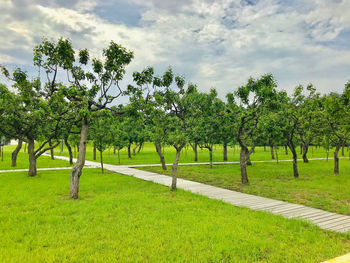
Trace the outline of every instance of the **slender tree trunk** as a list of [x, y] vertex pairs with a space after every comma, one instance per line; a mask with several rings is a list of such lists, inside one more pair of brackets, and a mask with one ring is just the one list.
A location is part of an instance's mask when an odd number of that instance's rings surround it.
[[286, 145], [284, 146], [285, 150], [285, 154], [288, 155], [288, 146]]
[[242, 184], [248, 184], [249, 182], [247, 172], [247, 163], [248, 151], [246, 147], [242, 147], [241, 145], [240, 157], [240, 161], [241, 175], [241, 180]]
[[3, 147], [0, 143], [0, 150], [1, 160], [3, 163]]
[[29, 140], [28, 142], [28, 146], [29, 164], [29, 169], [28, 176], [32, 177], [36, 175], [37, 173], [36, 160], [34, 148], [34, 140]]
[[64, 141], [66, 146], [68, 150], [69, 156], [69, 160], [71, 166], [73, 163], [73, 156], [72, 149], [68, 141], [68, 138], [64, 138]]
[[133, 149], [133, 156], [136, 156], [136, 150], [140, 145], [141, 144], [136, 144], [136, 145]]
[[209, 149], [210, 164], [210, 168], [214, 167], [213, 166], [213, 156], [212, 149], [213, 151], [212, 147], [207, 148]]
[[19, 138], [17, 146], [13, 152], [12, 153], [12, 167], [16, 167], [17, 159], [18, 154], [22, 147], [22, 145], [23, 141], [20, 139]]
[[184, 144], [177, 148], [176, 151], [176, 157], [173, 163], [172, 168], [172, 181], [171, 188], [172, 190], [176, 190], [177, 182], [177, 170], [180, 156], [182, 148], [186, 145]]
[[116, 146], [113, 146], [113, 153], [115, 156], [116, 152]]
[[24, 154], [26, 151], [27, 147], [27, 143], [25, 143], [24, 148]]
[[227, 161], [227, 144], [226, 141], [223, 145], [223, 161]]
[[[50, 149], [50, 155], [52, 160], [54, 160], [54, 149], [52, 149], [54, 148]], [[50, 139], [49, 143], [49, 147], [52, 147], [52, 143]]]
[[272, 159], [275, 159], [274, 152], [274, 145], [270, 144], [270, 148], [271, 156]]
[[197, 150], [198, 146], [197, 142], [193, 142], [195, 143], [191, 144], [191, 146], [193, 150], [195, 155], [194, 160], [196, 163], [198, 160], [198, 151]]
[[276, 146], [275, 148], [275, 152], [277, 164], [279, 163], [278, 152], [278, 150]]
[[339, 159], [338, 154], [341, 147], [341, 144], [338, 144], [335, 149], [334, 154], [334, 174], [337, 175], [339, 174]]
[[141, 151], [143, 144], [143, 142], [141, 142], [138, 149], [137, 153], [139, 153]]
[[304, 145], [300, 144], [300, 154], [303, 154], [303, 146]]
[[293, 172], [294, 178], [299, 178], [299, 176], [297, 164], [297, 155], [296, 150], [294, 146], [294, 143], [293, 142], [289, 142], [288, 145], [292, 153], [293, 157]]
[[342, 147], [342, 151], [341, 152], [342, 156], [345, 156], [345, 144], [343, 144]]
[[94, 143], [93, 148], [93, 160], [96, 161], [96, 147]]
[[128, 146], [128, 158], [131, 158], [131, 143], [129, 143]]
[[309, 144], [308, 143], [304, 143], [302, 144], [303, 146], [303, 153], [302, 155], [304, 163], [308, 163], [309, 161], [307, 157], [307, 153], [309, 148]]
[[104, 173], [103, 160], [103, 151], [100, 151], [100, 163], [101, 163], [102, 175]]
[[81, 130], [79, 151], [76, 164], [75, 165], [71, 171], [70, 176], [70, 198], [74, 199], [78, 199], [79, 187], [80, 175], [81, 177], [83, 167], [84, 167], [85, 162], [86, 148], [88, 133], [89, 123], [89, 119], [84, 119], [83, 122]]
[[162, 165], [162, 168], [164, 171], [167, 170], [165, 162], [164, 155], [162, 153], [161, 144], [158, 142], [155, 143], [156, 150], [160, 158], [160, 161]]

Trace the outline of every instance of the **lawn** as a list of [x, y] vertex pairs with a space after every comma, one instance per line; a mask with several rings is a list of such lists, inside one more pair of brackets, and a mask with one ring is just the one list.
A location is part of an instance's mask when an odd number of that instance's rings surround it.
[[125, 176], [108, 172], [102, 175], [99, 169], [85, 169], [81, 178], [80, 201], [68, 200], [69, 176], [68, 171], [39, 171], [37, 178], [28, 178], [25, 172], [0, 174], [0, 262], [181, 262], [318, 262], [347, 253], [350, 249], [350, 236], [324, 231], [303, 221], [286, 219], [266, 213], [240, 208], [215, 200], [180, 190], [172, 193], [167, 187]]
[[[150, 143], [145, 143], [141, 152], [130, 158], [128, 158], [127, 149], [125, 148], [120, 151], [120, 164], [124, 165], [127, 164], [155, 164], [160, 163], [158, 154], [156, 152], [154, 144]], [[271, 160], [270, 150], [267, 146], [265, 152], [263, 147], [257, 147], [251, 158], [253, 160]], [[194, 162], [194, 154], [191, 146], [183, 148], [180, 158], [180, 162], [185, 163], [190, 163]], [[105, 163], [114, 164], [119, 164], [118, 155], [113, 153], [112, 147], [111, 147], [103, 152], [103, 159]], [[319, 147], [317, 148], [313, 146], [309, 148], [308, 158], [326, 158], [327, 156], [325, 149]], [[172, 146], [166, 146], [164, 149], [164, 154], [166, 163], [171, 163], [174, 161], [176, 152]], [[228, 147], [228, 161], [239, 161], [239, 146]], [[223, 162], [223, 153], [221, 145], [215, 145], [213, 152], [213, 162]], [[206, 149], [202, 149], [198, 148], [198, 162], [209, 162], [209, 151]], [[285, 154], [284, 146], [278, 149], [278, 158], [282, 160], [291, 159], [292, 157], [291, 153], [288, 150], [288, 155]], [[87, 147], [87, 152], [86, 156], [87, 160], [93, 161], [93, 148], [90, 142]], [[60, 155], [68, 156], [68, 151], [64, 146], [62, 153], [60, 147], [55, 149], [55, 154]], [[97, 161], [100, 162], [100, 156], [97, 150]], [[77, 155], [77, 151], [75, 148], [73, 151], [75, 158]], [[329, 155], [331, 160], [333, 152], [330, 151]], [[345, 153], [347, 157], [349, 153], [346, 148]]]
[[[207, 165], [185, 166], [180, 166], [178, 172], [178, 177], [224, 188], [237, 191], [305, 205], [342, 214], [350, 215], [350, 161], [347, 159], [340, 159], [340, 176], [333, 175], [333, 159], [328, 160], [312, 161], [308, 163], [298, 162], [300, 178], [294, 180], [291, 162], [269, 163], [253, 163], [253, 165], [248, 167], [249, 185], [243, 185], [240, 181], [240, 169], [239, 164], [214, 165], [212, 169]], [[163, 172], [160, 167], [143, 167], [139, 169], [170, 175], [171, 169]]]
[[[17, 166], [12, 168], [11, 163], [11, 155], [12, 151], [17, 147], [14, 145], [7, 145], [4, 148], [3, 162], [0, 157], [0, 170], [17, 169], [28, 169], [29, 167], [29, 162], [28, 155], [24, 150], [24, 146], [21, 150], [18, 155], [17, 162]], [[40, 156], [37, 160], [37, 168], [63, 167], [67, 167], [71, 166], [68, 161], [60, 160], [51, 160], [51, 158], [47, 156]]]

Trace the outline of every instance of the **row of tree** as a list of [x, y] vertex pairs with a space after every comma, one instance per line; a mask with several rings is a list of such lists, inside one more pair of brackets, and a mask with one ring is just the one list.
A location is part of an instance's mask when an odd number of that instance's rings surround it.
[[[11, 87], [0, 84], [0, 135], [18, 140], [18, 145], [12, 156], [12, 165], [16, 166], [16, 157], [24, 142], [28, 144], [29, 166], [29, 176], [36, 176], [36, 160], [44, 153], [57, 147], [61, 140], [65, 142], [72, 162], [73, 157], [71, 144], [79, 149], [77, 161], [70, 174], [70, 198], [78, 199], [79, 181], [85, 161], [87, 140], [93, 141], [95, 159], [96, 149], [100, 152], [101, 165], [103, 170], [103, 150], [112, 145], [117, 152], [127, 146], [129, 157], [140, 151], [145, 141], [152, 141], [159, 156], [163, 169], [166, 169], [163, 147], [170, 144], [176, 151], [176, 156], [172, 166], [172, 189], [176, 188], [177, 169], [182, 149], [187, 145], [191, 145], [197, 162], [197, 147], [208, 149], [211, 164], [214, 144], [223, 144], [223, 160], [227, 160], [227, 147], [238, 144], [241, 148], [240, 155], [241, 179], [242, 183], [248, 183], [247, 167], [250, 163], [250, 157], [256, 146], [270, 146], [272, 157], [276, 146], [288, 147], [293, 155], [293, 169], [295, 178], [299, 178], [296, 145], [301, 145], [304, 162], [308, 162], [307, 156], [309, 145], [321, 145], [328, 149], [334, 146], [334, 173], [339, 174], [339, 162], [338, 151], [349, 142], [350, 127], [349, 117], [350, 83], [346, 84], [343, 94], [333, 93], [321, 96], [312, 85], [296, 87], [294, 93], [289, 95], [284, 91], [277, 90], [277, 84], [272, 74], [264, 75], [257, 79], [250, 78], [245, 85], [226, 95], [225, 102], [219, 98], [215, 89], [207, 93], [199, 91], [195, 84], [187, 83], [183, 77], [175, 75], [170, 67], [162, 76], [157, 76], [152, 67], [133, 73], [133, 84], [123, 88], [119, 85], [124, 76], [126, 67], [133, 58], [133, 53], [113, 42], [102, 52], [101, 59], [91, 58], [86, 49], [76, 52], [67, 38], [56, 41], [45, 40], [34, 48], [34, 65], [39, 68], [39, 76], [31, 80], [26, 72], [18, 68], [10, 73], [5, 67], [1, 67], [3, 75], [12, 82]], [[122, 96], [129, 96], [129, 104], [112, 106], [114, 100]]]

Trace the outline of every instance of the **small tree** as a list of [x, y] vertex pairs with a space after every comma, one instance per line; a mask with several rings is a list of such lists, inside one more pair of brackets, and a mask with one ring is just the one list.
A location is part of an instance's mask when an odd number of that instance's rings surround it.
[[[233, 127], [236, 131], [237, 140], [241, 148], [240, 157], [241, 177], [241, 181], [244, 185], [249, 183], [246, 166], [252, 152], [253, 152], [256, 145], [256, 135], [257, 127], [266, 108], [272, 107], [275, 105], [276, 93], [276, 83], [274, 78], [271, 74], [267, 74], [256, 80], [252, 78], [249, 79], [247, 84], [238, 88], [234, 94], [230, 93], [227, 96], [228, 103], [227, 108]], [[235, 98], [238, 100], [239, 104], [236, 103]]]
[[[3, 74], [13, 83], [12, 87], [16, 92], [12, 92], [2, 85], [0, 93], [4, 111], [3, 125], [1, 125], [1, 131], [9, 136], [28, 143], [29, 167], [28, 176], [34, 176], [37, 174], [36, 161], [41, 155], [47, 151], [56, 147], [59, 143], [59, 136], [61, 119], [69, 109], [67, 109], [61, 93], [56, 92], [52, 92], [47, 83], [42, 87], [40, 80], [35, 78], [33, 81], [28, 80], [28, 75], [18, 67], [11, 75], [6, 68], [2, 67]], [[53, 139], [57, 142], [53, 145], [47, 146]], [[35, 140], [40, 144], [35, 150]], [[16, 158], [17, 154], [13, 154], [13, 158]]]
[[345, 85], [345, 89], [342, 94], [332, 93], [328, 95], [324, 95], [321, 99], [322, 103], [322, 111], [325, 122], [325, 134], [329, 134], [328, 138], [331, 144], [335, 146], [334, 155], [334, 174], [337, 175], [339, 174], [339, 159], [338, 154], [340, 149], [348, 139], [350, 134], [350, 81]]
[[49, 74], [53, 74], [55, 79], [58, 75], [57, 72], [59, 68], [66, 73], [69, 85], [65, 86], [59, 86], [52, 88], [53, 91], [58, 90], [64, 94], [67, 100], [71, 103], [71, 107], [78, 111], [77, 118], [80, 122], [81, 127], [80, 132], [80, 143], [77, 161], [70, 174], [70, 197], [74, 199], [78, 199], [80, 177], [85, 163], [86, 147], [88, 136], [88, 132], [92, 113], [100, 111], [107, 108], [114, 100], [122, 95], [122, 91], [119, 84], [125, 73], [125, 68], [131, 61], [133, 57], [133, 53], [112, 41], [107, 48], [102, 51], [102, 59], [90, 59], [89, 53], [87, 49], [83, 49], [79, 51], [77, 57], [69, 40], [59, 39], [57, 42], [53, 41], [44, 40], [40, 45], [36, 46], [34, 60], [36, 65], [41, 68]]
[[112, 132], [112, 116], [111, 118], [110, 112], [105, 111], [101, 111], [93, 115], [91, 123], [92, 137], [93, 142], [97, 149], [100, 153], [100, 161], [101, 165], [102, 173], [104, 173], [103, 160], [103, 152], [107, 147], [113, 143]]

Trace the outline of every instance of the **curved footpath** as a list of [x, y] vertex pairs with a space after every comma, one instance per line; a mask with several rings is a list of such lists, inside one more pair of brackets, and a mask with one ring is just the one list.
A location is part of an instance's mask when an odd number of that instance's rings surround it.
[[[236, 206], [249, 208], [253, 210], [257, 210], [269, 212], [273, 214], [280, 215], [287, 218], [297, 218], [306, 220], [318, 226], [322, 229], [343, 233], [350, 231], [350, 216], [343, 215], [301, 205], [243, 193], [225, 189], [192, 181], [181, 179], [177, 179], [177, 187], [191, 192], [197, 194], [203, 195], [213, 199], [221, 200]], [[125, 175], [132, 176], [144, 180], [149, 181], [171, 187], [171, 178], [172, 177], [136, 169], [133, 167], [158, 166], [158, 164], [140, 165], [118, 165], [104, 164], [104, 168], [111, 171]], [[86, 160], [85, 165], [90, 168], [100, 168], [100, 163]], [[194, 165], [207, 164], [209, 163], [182, 163], [181, 165]], [[56, 159], [69, 160], [69, 158], [64, 156], [55, 156]], [[237, 163], [239, 162], [216, 162], [213, 164], [222, 164]], [[316, 158], [312, 160], [325, 159], [323, 158]], [[271, 162], [269, 161], [254, 161], [257, 162]], [[291, 160], [282, 160], [285, 161], [293, 161]], [[54, 170], [56, 168], [50, 168]]]

